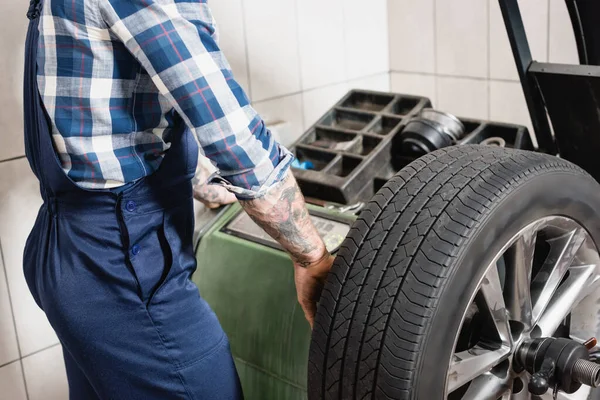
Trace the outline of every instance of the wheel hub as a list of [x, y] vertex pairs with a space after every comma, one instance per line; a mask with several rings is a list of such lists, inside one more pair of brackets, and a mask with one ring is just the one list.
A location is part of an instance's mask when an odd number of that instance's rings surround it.
[[[585, 229], [572, 219], [552, 215], [533, 222], [516, 234], [492, 260], [470, 301], [481, 314], [483, 325], [476, 328], [482, 334], [465, 347], [459, 336], [469, 332], [469, 323], [478, 319], [466, 312], [462, 320], [462, 327], [457, 335], [448, 375], [446, 390], [448, 400], [471, 399], [483, 400], [512, 399], [531, 399], [530, 393], [539, 393], [557, 389], [571, 394], [584, 384], [597, 387], [600, 380], [600, 369], [588, 361], [588, 349], [570, 337], [569, 317], [578, 304], [598, 287], [600, 258], [595, 244]], [[582, 400], [586, 397], [574, 397]], [[597, 332], [590, 332], [593, 337]]]
[[566, 393], [575, 393], [583, 384], [597, 388], [600, 384], [600, 365], [593, 363], [589, 361], [588, 346], [593, 347], [596, 343], [596, 338], [591, 339], [583, 345], [573, 340], [562, 338], [539, 338], [523, 341], [517, 349], [513, 357], [513, 363], [518, 367], [525, 370], [532, 375], [528, 389], [530, 393], [537, 395], [543, 395], [551, 388], [555, 391], [561, 390]]

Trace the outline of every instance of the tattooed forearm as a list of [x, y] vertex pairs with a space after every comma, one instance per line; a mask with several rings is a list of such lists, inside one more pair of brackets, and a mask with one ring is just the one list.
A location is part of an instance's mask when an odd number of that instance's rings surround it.
[[273, 188], [264, 196], [258, 199], [239, 202], [251, 218], [286, 249], [297, 263], [307, 265], [328, 255], [324, 243], [313, 225], [305, 205], [304, 199], [292, 174], [288, 173], [287, 177]]

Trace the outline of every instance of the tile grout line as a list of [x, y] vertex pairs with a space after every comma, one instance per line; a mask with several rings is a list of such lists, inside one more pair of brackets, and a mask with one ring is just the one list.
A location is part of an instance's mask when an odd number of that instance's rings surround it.
[[17, 327], [13, 302], [11, 291], [8, 280], [8, 276], [1, 240], [0, 241], [0, 261], [2, 264], [3, 271], [5, 279], [10, 309], [13, 322], [13, 327], [15, 332], [15, 336], [16, 340], [19, 359], [23, 357], [21, 349]]
[[468, 76], [463, 76], [451, 74], [440, 74], [424, 72], [409, 71], [403, 70], [392, 70], [391, 73], [400, 73], [410, 75], [416, 75], [437, 77], [450, 78], [470, 80], [479, 81], [489, 81], [506, 82], [519, 83], [520, 81], [516, 79], [492, 78], [489, 79], [487, 78]]
[[392, 45], [392, 38], [390, 34], [390, 18], [391, 14], [390, 9], [390, 0], [386, 0], [386, 9], [387, 21], [388, 27], [387, 26], [388, 43], [388, 50], [387, 48], [388, 56], [388, 70], [387, 68], [388, 76], [388, 83], [389, 91], [393, 92], [392, 87], [392, 49], [391, 51]]
[[550, 27], [551, 21], [551, 10], [550, 1], [552, 0], [547, 0], [547, 39], [546, 48], [547, 52], [546, 57], [546, 61], [549, 62], [550, 60], [550, 37], [551, 31]]
[[2, 364], [0, 364], [0, 369], [7, 366], [20, 361], [21, 359], [22, 358], [17, 358]]
[[[254, 104], [257, 104], [269, 101], [281, 99], [287, 97], [308, 93], [321, 89], [323, 89], [346, 83], [350, 83], [354, 81], [365, 79], [372, 78], [386, 74], [389, 74], [393, 71], [386, 71], [382, 72], [378, 72], [373, 74], [366, 75], [352, 80], [347, 80], [330, 83], [320, 86], [302, 91], [297, 91], [275, 96], [251, 102]], [[393, 72], [399, 72], [398, 70]]]
[[487, 44], [486, 48], [487, 62], [487, 95], [488, 99], [487, 106], [487, 120], [491, 119], [491, 31], [491, 15], [491, 4], [490, 2], [495, 0], [490, 0], [486, 2], [487, 26]]
[[29, 394], [27, 386], [22, 358], [17, 359], [4, 364], [0, 365], [0, 369], [1, 369], [10, 365], [18, 363], [20, 367], [22, 376], [23, 383], [25, 391], [26, 399], [29, 400]]
[[27, 157], [25, 156], [27, 155], [20, 155], [22, 156], [18, 156], [6, 159], [0, 160], [0, 164], [3, 163], [13, 161], [19, 160]]
[[21, 367], [23, 382], [25, 390], [25, 392], [27, 400], [29, 400], [30, 397], [28, 388], [27, 381], [24, 368], [23, 360], [22, 357], [19, 361]]
[[15, 338], [19, 357], [18, 361], [21, 367], [22, 377], [26, 395], [26, 398], [29, 400], [29, 396], [28, 391], [24, 368], [22, 360], [23, 358], [21, 349], [21, 345], [19, 339], [19, 335], [17, 329], [15, 314], [11, 292], [9, 285], [8, 278], [4, 254], [3, 252], [1, 240], [0, 241], [0, 261], [2, 265], [6, 286], [8, 297], [9, 305], [13, 322], [13, 326], [15, 333]]
[[[346, 82], [350, 81], [349, 80], [349, 72], [347, 52], [348, 47], [346, 31], [346, 9], [343, 2], [342, 3], [341, 11], [342, 17], [343, 44], [344, 50], [343, 49], [344, 65], [344, 77]], [[388, 55], [389, 53], [389, 44], [388, 46]]]
[[[289, 97], [297, 95], [304, 93], [303, 91], [295, 91], [293, 92], [292, 92], [263, 99], [254, 101], [252, 101], [252, 104], [257, 104], [285, 98], [285, 97]], [[329, 85], [317, 88], [318, 89], [326, 87], [331, 85]], [[333, 85], [338, 84], [344, 82], [338, 82], [340, 83], [330, 84]]]
[[24, 356], [21, 358], [22, 360], [30, 357], [40, 353], [44, 351], [49, 350], [57, 346], [60, 346], [60, 342], [53, 344], [37, 350]]
[[435, 103], [438, 103], [439, 96], [438, 79], [438, 66], [437, 64], [438, 60], [438, 56], [437, 52], [438, 48], [437, 37], [437, 0], [433, 0], [433, 5], [432, 9], [433, 13], [433, 36], [434, 66], [433, 64], [434, 70], [433, 78], [434, 80], [434, 90], [435, 100], [434, 98]]
[[295, 15], [296, 27], [295, 34], [296, 32], [296, 44], [298, 60], [298, 76], [300, 87], [300, 103], [301, 125], [301, 130], [303, 133], [305, 129], [304, 125], [305, 121], [304, 94], [304, 85], [302, 73], [302, 52], [300, 46], [300, 37], [299, 4], [299, 0], [294, 0]]
[[248, 85], [248, 97], [252, 103], [252, 93], [251, 70], [249, 53], [247, 33], [247, 29], [245, 7], [244, 0], [240, 0], [242, 16], [242, 30], [244, 38], [244, 42], [246, 65], [246, 74]]

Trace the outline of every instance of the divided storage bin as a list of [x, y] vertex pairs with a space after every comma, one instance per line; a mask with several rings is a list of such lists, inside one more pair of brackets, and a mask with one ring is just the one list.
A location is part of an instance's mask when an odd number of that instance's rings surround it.
[[353, 90], [346, 95], [297, 141], [293, 150], [300, 162], [307, 161], [313, 165], [311, 169], [293, 169], [294, 174], [303, 192], [306, 196], [344, 204], [348, 204], [360, 200], [365, 187], [372, 187], [373, 178], [382, 167], [390, 164], [392, 141], [395, 135], [400, 131], [409, 118], [417, 114], [422, 108], [431, 106], [429, 99], [423, 97], [367, 91]]
[[[293, 172], [305, 196], [342, 204], [349, 204], [359, 201], [367, 201], [398, 171], [416, 158], [400, 152], [401, 132], [410, 119], [418, 114], [423, 108], [432, 107], [430, 100], [424, 97], [391, 93], [356, 90], [351, 90], [299, 139], [291, 149], [300, 162], [310, 162], [312, 168], [308, 169], [293, 168]], [[506, 143], [506, 147], [532, 150], [533, 146], [527, 128], [519, 125], [499, 123], [463, 118], [459, 118], [465, 127], [465, 134], [456, 144], [478, 144], [491, 137], [501, 137]]]

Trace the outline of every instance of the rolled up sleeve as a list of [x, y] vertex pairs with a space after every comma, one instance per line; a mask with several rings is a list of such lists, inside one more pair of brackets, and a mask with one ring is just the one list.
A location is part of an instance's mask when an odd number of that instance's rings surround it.
[[[283, 180], [294, 158], [292, 154], [286, 149], [280, 146], [280, 152], [278, 156], [279, 160], [278, 164], [276, 165], [266, 162], [265, 169], [265, 177], [263, 181], [260, 185], [247, 189], [242, 185], [236, 185], [229, 183], [234, 180], [222, 176], [218, 173], [213, 174], [208, 180], [208, 184], [219, 184], [225, 187], [230, 191], [235, 194], [238, 199], [245, 200], [253, 199], [261, 197], [275, 184]], [[252, 173], [257, 174], [253, 170]]]
[[213, 176], [210, 182], [221, 184], [241, 199], [251, 199], [260, 197], [272, 186], [284, 178], [294, 156], [286, 149], [274, 140], [264, 122], [252, 107], [244, 91], [234, 78], [229, 65], [217, 43], [217, 32], [211, 12], [204, 1], [150, 0], [99, 0], [104, 19], [112, 33], [121, 41], [145, 69], [160, 92], [195, 134], [202, 152], [216, 167], [218, 176]]

